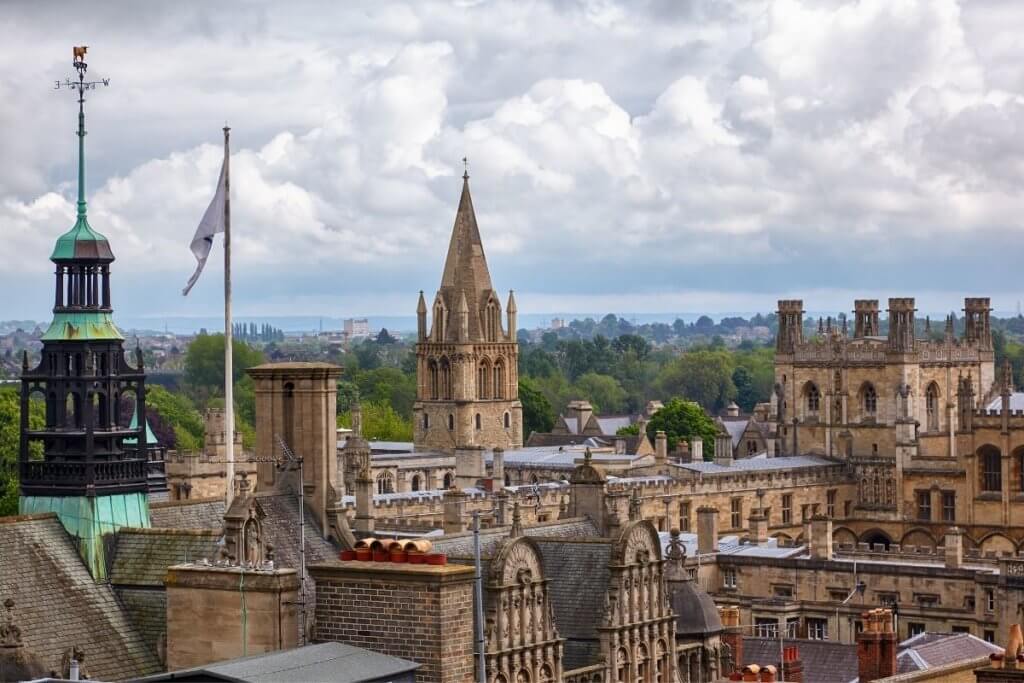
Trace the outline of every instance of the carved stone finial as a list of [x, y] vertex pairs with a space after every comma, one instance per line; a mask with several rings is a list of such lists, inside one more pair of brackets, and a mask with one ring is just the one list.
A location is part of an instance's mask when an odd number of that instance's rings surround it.
[[633, 488], [630, 500], [629, 509], [629, 521], [639, 521], [641, 518], [641, 501], [638, 488]]
[[519, 502], [515, 501], [513, 504], [512, 525], [510, 533], [510, 537], [515, 538], [519, 537], [523, 535], [522, 522]]
[[591, 451], [589, 447], [586, 447], [584, 455], [584, 464], [591, 467], [592, 461], [592, 456]]
[[687, 554], [686, 548], [680, 538], [680, 530], [675, 528], [670, 531], [670, 538], [666, 558], [670, 561], [680, 565], [685, 561]]

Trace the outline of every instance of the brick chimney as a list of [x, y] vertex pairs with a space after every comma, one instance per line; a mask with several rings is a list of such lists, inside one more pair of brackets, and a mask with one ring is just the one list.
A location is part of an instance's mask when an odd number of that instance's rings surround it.
[[708, 554], [718, 552], [718, 518], [719, 512], [717, 508], [709, 506], [700, 506], [697, 511], [698, 554]]
[[782, 679], [786, 683], [803, 683], [804, 679], [803, 672], [803, 665], [799, 654], [799, 650], [797, 646], [785, 646], [783, 653], [783, 661], [781, 669]]
[[815, 515], [811, 518], [810, 527], [810, 541], [811, 543], [810, 554], [813, 559], [827, 560], [831, 560], [833, 555], [833, 532], [831, 519], [823, 515]]
[[335, 561], [310, 566], [309, 571], [315, 581], [317, 640], [341, 642], [421, 663], [421, 668], [416, 675], [417, 682], [434, 683], [471, 683], [474, 679], [473, 608], [473, 567], [458, 565], [417, 565], [354, 561], [340, 562]]
[[721, 636], [721, 642], [727, 646], [727, 652], [723, 654], [722, 673], [730, 673], [741, 670], [743, 658], [743, 634], [740, 628], [740, 611], [738, 607], [732, 606], [719, 607], [719, 614], [723, 629]]
[[962, 531], [957, 527], [951, 527], [945, 534], [944, 548], [945, 562], [946, 567], [951, 568], [958, 568], [962, 566], [963, 560], [963, 546]]
[[862, 613], [864, 629], [857, 637], [858, 667], [860, 683], [866, 683], [896, 675], [897, 638], [893, 630], [891, 610], [880, 608]]

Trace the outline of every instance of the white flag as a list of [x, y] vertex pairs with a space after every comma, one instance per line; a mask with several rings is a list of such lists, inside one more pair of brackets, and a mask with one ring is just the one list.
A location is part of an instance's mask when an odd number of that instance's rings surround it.
[[225, 205], [227, 198], [226, 177], [229, 160], [225, 157], [220, 174], [216, 192], [199, 225], [192, 240], [190, 247], [198, 262], [197, 267], [183, 291], [183, 295], [187, 295], [200, 276], [213, 245], [214, 235], [218, 233], [223, 233], [225, 229]]

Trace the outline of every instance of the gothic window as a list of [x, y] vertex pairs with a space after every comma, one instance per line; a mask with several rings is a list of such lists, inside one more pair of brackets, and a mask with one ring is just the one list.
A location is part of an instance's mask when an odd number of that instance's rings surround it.
[[486, 340], [491, 342], [498, 341], [500, 326], [500, 309], [495, 301], [492, 298], [487, 304], [485, 317], [486, 329]]
[[541, 666], [539, 674], [539, 683], [551, 683], [555, 680], [551, 666], [547, 664]]
[[434, 307], [434, 325], [433, 329], [434, 335], [434, 341], [440, 342], [445, 340], [446, 311], [442, 301], [439, 298]]
[[439, 377], [439, 370], [437, 360], [431, 359], [428, 363], [428, 397], [433, 400], [437, 400], [440, 396]]
[[421, 486], [421, 480], [419, 475], [413, 475], [411, 482], [411, 490], [415, 492], [420, 490]]
[[491, 398], [490, 385], [491, 374], [489, 362], [485, 359], [480, 362], [477, 373], [477, 398], [481, 400]]
[[624, 648], [619, 648], [616, 655], [616, 679], [618, 683], [628, 683], [629, 667], [629, 656], [627, 650]]
[[656, 683], [665, 683], [669, 680], [667, 676], [669, 668], [668, 652], [664, 640], [658, 640], [656, 646], [656, 674], [655, 679]]
[[65, 416], [65, 425], [68, 427], [82, 427], [82, 418], [80, 413], [81, 403], [80, 396], [74, 392], [69, 392], [66, 397]]
[[423, 429], [425, 430], [429, 429], [429, 414], [425, 413], [423, 415], [422, 421]]
[[443, 482], [443, 489], [447, 490], [451, 488], [453, 483], [453, 474], [449, 472], [444, 475]]
[[637, 683], [647, 683], [648, 679], [649, 659], [647, 647], [642, 643], [637, 646], [637, 656], [636, 679]]
[[480, 413], [476, 413], [475, 418], [475, 429], [477, 430], [481, 430], [482, 428], [482, 418]]
[[452, 390], [451, 367], [449, 360], [446, 358], [442, 358], [440, 365], [440, 393], [442, 399], [449, 400], [452, 398]]
[[448, 418], [448, 430], [453, 432], [454, 428], [454, 415], [449, 413]]
[[927, 431], [938, 431], [939, 427], [939, 390], [937, 384], [933, 382], [928, 387], [926, 393], [926, 405], [927, 427]]
[[493, 370], [493, 374], [492, 397], [496, 399], [501, 399], [505, 398], [505, 367], [503, 361], [500, 359], [495, 362]]
[[377, 491], [378, 494], [386, 494], [394, 492], [394, 481], [390, 472], [382, 472], [376, 477]]
[[505, 412], [503, 418], [504, 429], [508, 429], [511, 428], [511, 417], [509, 412]]
[[820, 392], [816, 385], [809, 382], [805, 390], [806, 395], [807, 409], [809, 413], [817, 413], [820, 408]]
[[520, 669], [516, 674], [516, 683], [530, 683], [530, 675], [527, 669]]
[[981, 489], [984, 491], [995, 491], [997, 492], [1002, 490], [1001, 476], [1001, 454], [999, 450], [993, 446], [984, 446], [981, 450], [980, 454], [981, 474]]
[[863, 390], [863, 406], [865, 414], [869, 416], [874, 416], [877, 412], [877, 393], [872, 384], [866, 384]]

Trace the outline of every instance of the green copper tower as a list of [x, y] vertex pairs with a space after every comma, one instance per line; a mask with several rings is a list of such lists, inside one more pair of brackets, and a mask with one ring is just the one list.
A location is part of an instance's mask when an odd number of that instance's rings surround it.
[[[85, 194], [85, 141], [84, 93], [98, 84], [86, 81], [85, 47], [74, 49], [74, 65], [79, 79], [63, 83], [79, 95], [79, 148], [77, 220], [71, 229], [59, 237], [50, 258], [56, 267], [53, 320], [42, 338], [43, 347], [39, 366], [30, 368], [25, 354], [21, 382], [21, 435], [19, 459], [20, 492], [19, 509], [22, 514], [55, 512], [74, 539], [94, 579], [106, 577], [104, 538], [123, 526], [150, 527], [147, 493], [147, 431], [145, 415], [145, 378], [141, 355], [137, 348], [133, 364], [125, 357], [123, 337], [112, 320], [110, 264], [115, 260], [107, 239], [88, 224]], [[29, 429], [29, 403], [35, 397], [46, 403], [44, 428]], [[122, 412], [122, 401], [135, 404]], [[122, 415], [134, 413], [134, 422]]]

